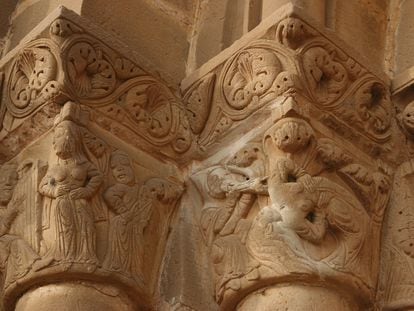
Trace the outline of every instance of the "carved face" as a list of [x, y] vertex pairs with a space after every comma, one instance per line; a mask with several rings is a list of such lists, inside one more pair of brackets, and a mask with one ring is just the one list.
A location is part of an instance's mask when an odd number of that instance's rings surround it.
[[409, 133], [414, 134], [414, 102], [413, 102], [409, 104], [408, 104], [404, 110], [402, 116], [402, 122], [404, 127]]
[[128, 157], [126, 154], [120, 154], [120, 153], [112, 156], [111, 161], [111, 166], [113, 175], [117, 182], [124, 184], [133, 184], [135, 181], [135, 176]]
[[16, 171], [16, 167], [12, 165], [6, 165], [0, 168], [0, 204], [3, 205], [7, 205], [11, 199], [12, 198], [13, 190], [17, 182], [18, 178], [17, 172]]
[[53, 146], [57, 156], [62, 159], [67, 159], [72, 158], [74, 154], [76, 149], [76, 138], [74, 134], [74, 126], [71, 122], [67, 121], [63, 121], [56, 127], [54, 131], [53, 142]]
[[286, 119], [278, 122], [275, 126], [273, 137], [276, 144], [279, 149], [284, 151], [293, 153], [304, 148], [308, 145], [310, 140], [312, 136], [312, 132], [308, 125], [303, 121], [299, 119]]

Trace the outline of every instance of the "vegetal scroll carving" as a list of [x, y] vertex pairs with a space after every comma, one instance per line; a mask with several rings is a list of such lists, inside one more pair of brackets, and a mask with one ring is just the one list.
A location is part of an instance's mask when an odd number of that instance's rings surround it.
[[303, 64], [307, 80], [309, 84], [311, 92], [315, 95], [316, 101], [322, 105], [328, 105], [340, 97], [343, 93], [348, 82], [348, 74], [344, 66], [339, 62], [335, 60], [332, 54], [328, 53], [328, 51], [321, 47], [312, 47], [303, 54]]
[[[227, 62], [224, 68], [220, 79], [219, 86], [228, 106], [223, 106], [224, 111], [233, 119], [239, 120], [245, 117], [248, 113], [256, 110], [281, 94], [294, 92], [298, 84], [298, 80], [294, 72], [287, 71], [285, 61], [280, 59], [279, 51], [266, 42], [257, 42], [256, 44], [239, 52]], [[286, 57], [282, 54], [283, 59]]]
[[114, 91], [116, 84], [116, 77], [114, 69], [110, 63], [103, 57], [102, 52], [93, 47], [90, 43], [84, 42], [78, 42], [71, 47], [67, 55], [68, 59], [67, 67], [69, 80], [74, 87], [76, 93], [79, 98], [85, 98], [92, 99], [105, 97]]
[[204, 128], [210, 113], [211, 106], [215, 80], [215, 75], [213, 74], [208, 76], [189, 90], [184, 97], [184, 101], [186, 104], [187, 114], [192, 131], [196, 134], [200, 134]]
[[54, 54], [55, 47], [49, 42], [45, 40], [38, 40], [22, 51], [17, 57], [12, 65], [10, 75], [8, 79], [8, 95], [11, 101], [6, 103], [9, 113], [16, 117], [21, 118], [28, 116], [44, 104], [58, 96], [61, 90], [61, 86], [58, 82], [58, 67], [57, 60]]

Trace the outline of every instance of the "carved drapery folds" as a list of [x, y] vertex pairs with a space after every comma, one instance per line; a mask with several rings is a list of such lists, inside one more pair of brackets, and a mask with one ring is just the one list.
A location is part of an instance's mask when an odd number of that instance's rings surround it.
[[295, 281], [314, 283], [315, 279], [324, 280], [324, 286], [336, 286], [339, 282], [363, 304], [368, 305], [374, 294], [378, 269], [380, 228], [389, 193], [389, 177], [383, 164], [359, 163], [358, 158], [315, 131], [306, 120], [296, 117], [286, 117], [276, 122], [262, 137], [262, 142], [252, 143], [243, 148], [223, 163], [196, 174], [194, 178], [201, 192], [205, 194], [205, 205], [201, 213], [200, 223], [207, 247], [211, 248], [211, 262], [215, 272], [216, 298], [224, 310], [232, 306], [244, 295], [261, 284], [291, 283]]
[[132, 160], [128, 153], [112, 146], [98, 137], [89, 128], [91, 121], [88, 111], [76, 103], [67, 102], [56, 117], [48, 139], [38, 142], [38, 146], [52, 144], [53, 150], [48, 160], [39, 153], [33, 152], [34, 159], [26, 160], [18, 167], [14, 162], [2, 165], [1, 236], [2, 258], [1, 262], [2, 286], [5, 306], [12, 309], [18, 295], [34, 284], [45, 286], [63, 273], [68, 279], [73, 275], [90, 282], [109, 282], [133, 291], [132, 301], [141, 306], [149, 305], [166, 240], [170, 221], [183, 189], [178, 179], [163, 175], [139, 176], [138, 163]]
[[[365, 309], [373, 304], [379, 270], [381, 227], [391, 188], [392, 171], [386, 163], [371, 158], [389, 151], [392, 144], [391, 130], [393, 111], [386, 85], [327, 39], [298, 18], [289, 17], [267, 31], [265, 36], [246, 45], [191, 86], [184, 96], [189, 98], [214, 75], [218, 77], [211, 95], [202, 97], [203, 104], [211, 96], [211, 111], [199, 136], [199, 146], [207, 151], [231, 136], [244, 142], [249, 137], [249, 142], [243, 147], [233, 147], [234, 155], [216, 160], [218, 164], [197, 170], [192, 177], [203, 199], [203, 207], [200, 212], [199, 223], [208, 252], [215, 282], [214, 296], [221, 309], [246, 308], [258, 304], [267, 308], [278, 308], [285, 300], [263, 294], [280, 289], [293, 297], [304, 289], [290, 285], [296, 282], [309, 286], [317, 297], [327, 288], [345, 290], [350, 297], [338, 295], [335, 307], [339, 310]], [[251, 129], [248, 124], [257, 118], [261, 124], [250, 136], [241, 136]], [[310, 307], [305, 302], [285, 305], [290, 308]], [[312, 288], [315, 284], [322, 285], [325, 289]]]
[[[157, 297], [161, 265], [174, 213], [184, 191], [183, 180], [196, 184], [203, 206], [192, 206], [198, 219], [191, 219], [201, 234], [213, 274], [215, 302], [223, 311], [238, 307], [243, 310], [256, 303], [273, 309], [278, 300], [265, 300], [280, 289], [281, 297], [294, 297], [309, 288], [312, 297], [325, 296], [339, 310], [368, 309], [372, 304], [377, 284], [380, 232], [384, 213], [390, 193], [392, 171], [387, 164], [376, 160], [392, 148], [393, 111], [386, 84], [323, 35], [298, 18], [292, 16], [279, 21], [262, 36], [247, 43], [210, 71], [188, 84], [180, 98], [167, 86], [107, 43], [91, 35], [86, 26], [63, 17], [53, 21], [45, 38], [33, 40], [0, 68], [4, 74], [0, 111], [0, 159], [2, 175], [0, 194], [0, 268], [4, 301], [11, 311], [21, 294], [35, 287], [46, 290], [60, 275], [74, 281], [83, 280], [89, 289], [102, 282], [123, 290], [135, 306], [153, 307]], [[401, 127], [411, 140], [414, 134], [413, 109], [410, 105], [401, 117]], [[401, 252], [412, 258], [411, 245], [396, 233]], [[226, 147], [227, 156], [214, 151], [231, 141], [236, 143]], [[61, 285], [77, 292], [80, 287], [71, 283]], [[271, 294], [257, 298], [263, 289]], [[408, 222], [400, 230], [411, 230]], [[173, 178], [174, 173], [191, 175]], [[181, 171], [175, 165], [188, 166]], [[409, 216], [408, 207], [401, 215]]]

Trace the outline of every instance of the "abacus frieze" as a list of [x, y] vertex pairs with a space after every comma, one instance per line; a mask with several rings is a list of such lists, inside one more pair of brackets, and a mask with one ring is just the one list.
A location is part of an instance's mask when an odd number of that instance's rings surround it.
[[158, 84], [155, 80], [147, 76], [145, 77], [137, 78], [130, 82], [128, 88], [111, 102], [95, 109], [90, 109], [92, 119], [103, 128], [108, 131], [121, 136], [124, 140], [129, 141], [131, 136], [137, 135], [154, 147], [167, 147], [165, 152], [170, 155], [181, 154], [189, 150], [193, 143], [193, 136], [187, 116], [184, 110], [164, 86]]
[[204, 84], [210, 76], [217, 75], [217, 82], [214, 86], [212, 106], [204, 128], [196, 131], [200, 136], [199, 142], [202, 147], [206, 147], [241, 125], [240, 121], [245, 120], [272, 106], [276, 106], [286, 98], [291, 97], [300, 101], [303, 109], [310, 112], [307, 116], [314, 116], [331, 128], [342, 133], [343, 138], [357, 142], [365, 151], [376, 153], [372, 150], [387, 149], [391, 135], [392, 109], [387, 88], [384, 82], [371, 73], [359, 63], [320, 33], [299, 18], [290, 16], [272, 28], [260, 38], [253, 40], [236, 52], [228, 59], [185, 89], [186, 96], [197, 93], [196, 88]]

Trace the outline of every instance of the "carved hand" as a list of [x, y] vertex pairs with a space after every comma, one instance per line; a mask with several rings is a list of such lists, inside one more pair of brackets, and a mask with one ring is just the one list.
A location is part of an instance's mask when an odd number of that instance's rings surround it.
[[77, 199], [84, 199], [89, 197], [89, 193], [88, 189], [84, 187], [81, 187], [71, 191], [69, 195], [70, 195], [70, 198], [74, 200]]
[[57, 197], [68, 193], [70, 190], [69, 186], [65, 185], [61, 186], [57, 186], [55, 190], [55, 194]]

